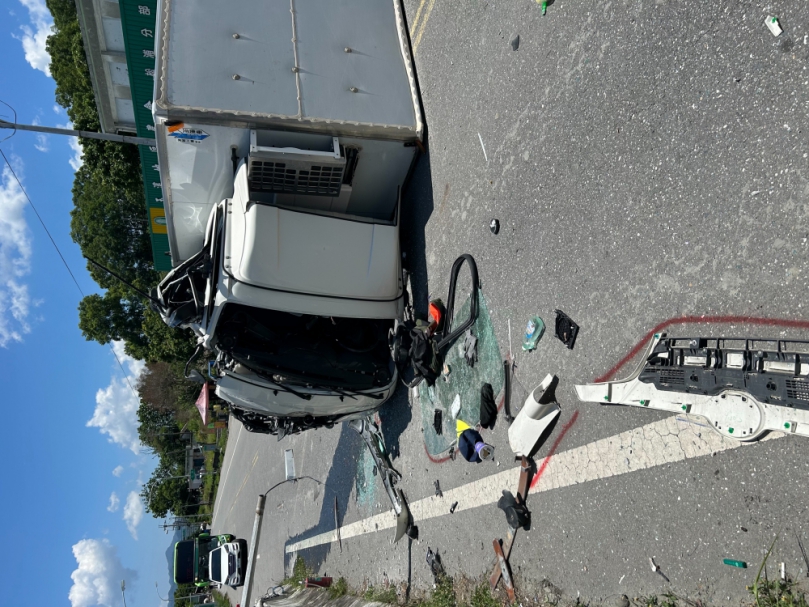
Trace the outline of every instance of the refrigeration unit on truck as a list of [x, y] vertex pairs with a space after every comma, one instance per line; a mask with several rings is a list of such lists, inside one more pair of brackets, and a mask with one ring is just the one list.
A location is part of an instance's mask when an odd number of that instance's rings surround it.
[[[281, 435], [351, 420], [377, 457], [386, 458], [380, 434], [367, 417], [392, 395], [398, 380], [387, 339], [395, 321], [403, 319], [407, 296], [400, 251], [401, 195], [422, 143], [423, 125], [403, 11], [399, 0], [293, 0], [289, 2], [192, 0], [163, 0], [158, 7], [155, 88], [152, 110], [173, 269], [156, 290], [157, 308], [169, 326], [191, 328], [210, 358], [209, 373], [220, 396], [249, 431]], [[384, 483], [396, 507], [392, 482]]]

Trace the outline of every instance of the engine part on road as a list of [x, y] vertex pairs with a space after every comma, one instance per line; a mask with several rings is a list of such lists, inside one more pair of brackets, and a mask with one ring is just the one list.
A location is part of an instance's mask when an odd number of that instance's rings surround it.
[[702, 417], [711, 428], [722, 436], [743, 441], [756, 440], [770, 430], [809, 437], [809, 341], [772, 340], [745, 338], [675, 338], [659, 333], [654, 335], [636, 371], [625, 380], [575, 386], [581, 401], [634, 406]]

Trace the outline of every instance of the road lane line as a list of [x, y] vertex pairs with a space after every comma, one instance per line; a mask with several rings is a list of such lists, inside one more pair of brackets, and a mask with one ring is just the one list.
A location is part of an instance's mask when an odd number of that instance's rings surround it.
[[411, 39], [414, 35], [418, 25], [422, 10], [425, 4], [426, 0], [421, 0], [420, 4], [417, 10], [414, 21], [411, 27], [410, 33]]
[[421, 26], [415, 39], [413, 45], [413, 55], [415, 55], [425, 30], [426, 26], [435, 3], [435, 0], [429, 0], [423, 21], [421, 22]]
[[[722, 436], [710, 429], [694, 423], [702, 420], [682, 415], [664, 419], [545, 458], [541, 464], [542, 473], [529, 492], [538, 493], [626, 474], [684, 460], [697, 458], [755, 443], [742, 443]], [[416, 523], [448, 514], [451, 503], [458, 502], [455, 513], [494, 503], [501, 497], [503, 489], [515, 490], [520, 469], [516, 467], [444, 492], [441, 498], [433, 496], [414, 502], [410, 506], [413, 518]], [[396, 520], [392, 510], [344, 526], [339, 530], [342, 541], [364, 534], [395, 527]], [[334, 530], [285, 546], [285, 552], [289, 553], [336, 541], [338, 533]], [[782, 433], [772, 433], [761, 441], [784, 437]]]
[[241, 491], [244, 487], [251, 474], [253, 469], [258, 461], [259, 454], [257, 450], [253, 459], [252, 464], [241, 485], [239, 489], [234, 497], [230, 508], [228, 512], [228, 517], [229, 517]]

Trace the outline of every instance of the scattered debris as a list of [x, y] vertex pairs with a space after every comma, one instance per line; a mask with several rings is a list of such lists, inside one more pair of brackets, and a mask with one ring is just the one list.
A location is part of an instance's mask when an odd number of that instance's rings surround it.
[[553, 400], [549, 390], [555, 379], [555, 375], [549, 374], [543, 379], [540, 385], [529, 394], [522, 408], [508, 431], [509, 441], [512, 451], [519, 456], [529, 456], [535, 450], [542, 435], [552, 422], [561, 412], [560, 406]]
[[433, 426], [435, 431], [437, 435], [443, 435], [443, 415], [441, 409], [434, 409], [434, 415]]
[[[531, 470], [531, 466], [526, 457], [522, 457], [518, 484], [517, 495], [514, 501], [525, 507], [529, 486], [529, 479]], [[510, 520], [506, 539], [503, 545], [504, 558], [508, 560], [513, 545], [518, 527], [512, 526]], [[496, 559], [493, 571], [489, 579], [491, 590], [495, 589], [501, 577], [501, 565], [498, 558]]]
[[765, 23], [772, 34], [776, 37], [780, 35], [783, 31], [780, 25], [778, 18], [768, 15], [765, 20]]
[[557, 315], [555, 325], [555, 331], [556, 337], [562, 341], [566, 345], [568, 349], [573, 349], [577, 335], [580, 327], [568, 316], [562, 311], [557, 309], [555, 311]]
[[528, 321], [525, 332], [524, 341], [522, 345], [522, 349], [529, 352], [535, 350], [538, 342], [544, 333], [545, 327], [544, 321], [539, 316], [535, 316]]
[[450, 412], [453, 418], [453, 419], [457, 419], [458, 415], [460, 414], [461, 406], [460, 395], [457, 393], [452, 403], [450, 408]]
[[495, 539], [493, 542], [494, 551], [497, 556], [500, 567], [501, 576], [505, 585], [507, 594], [511, 602], [514, 603], [516, 599], [513, 582], [512, 581], [508, 563], [504, 555], [502, 547], [499, 540]]
[[304, 581], [304, 588], [314, 587], [327, 588], [331, 586], [332, 582], [332, 577], [307, 577]]
[[510, 360], [504, 360], [504, 393], [503, 408], [505, 417], [509, 424], [513, 423], [514, 419], [511, 413], [510, 403], [511, 393], [511, 384], [512, 364]]
[[505, 514], [510, 528], [515, 531], [520, 528], [530, 528], [531, 516], [519, 493], [517, 498], [509, 491], [503, 489], [501, 498], [498, 500], [497, 505]]
[[445, 363], [443, 366], [442, 374], [442, 378], [447, 384], [450, 380], [451, 369], [450, 365], [449, 365]]
[[478, 135], [480, 142], [484, 155], [486, 162], [488, 162], [488, 159], [481, 135], [478, 132]]
[[730, 566], [738, 568], [746, 569], [748, 564], [744, 561], [737, 560], [725, 558], [723, 559], [723, 563]]
[[[794, 386], [804, 382], [797, 377], [809, 341], [787, 340], [692, 338], [668, 338], [665, 333], [655, 333], [635, 373], [625, 380], [575, 386], [581, 401], [621, 404], [703, 417], [712, 430], [724, 437], [744, 441], [752, 441], [771, 431], [809, 437], [809, 411]], [[750, 373], [749, 369], [759, 369], [760, 373]], [[713, 362], [722, 360], [721, 367]], [[681, 378], [675, 383], [669, 378]]]
[[520, 37], [518, 33], [511, 41], [511, 46], [513, 51], [517, 51], [519, 47], [520, 41]]
[[435, 580], [445, 575], [445, 571], [438, 551], [434, 552], [428, 547], [426, 558], [427, 563], [430, 568]]
[[342, 554], [342, 546], [341, 539], [340, 528], [338, 520], [338, 504], [337, 497], [335, 494], [334, 501], [334, 516], [335, 528], [339, 545], [340, 551]]
[[451, 505], [449, 512], [451, 514], [453, 514], [457, 507], [459, 502], [457, 501]]
[[477, 346], [477, 337], [472, 334], [471, 328], [466, 331], [463, 344], [463, 350], [465, 361], [470, 367], [474, 367], [474, 364], [478, 361]]
[[435, 480], [434, 484], [435, 490], [435, 496], [443, 498], [443, 493], [440, 487], [439, 480]]
[[741, 531], [746, 532], [748, 532], [748, 529], [742, 526], [741, 528], [740, 526]]
[[494, 399], [493, 387], [489, 383], [485, 383], [481, 388], [480, 395], [480, 422], [481, 426], [487, 429], [494, 429], [497, 414], [497, 406]]
[[652, 571], [658, 573], [667, 583], [671, 583], [669, 579], [662, 571], [659, 565], [657, 565], [652, 557], [650, 557], [649, 560], [652, 570]]
[[498, 220], [494, 218], [490, 221], [490, 230], [492, 234], [497, 235], [499, 232], [500, 228], [500, 224]]
[[785, 563], [784, 562], [780, 562], [779, 566], [780, 570], [780, 578], [782, 581], [786, 581]]

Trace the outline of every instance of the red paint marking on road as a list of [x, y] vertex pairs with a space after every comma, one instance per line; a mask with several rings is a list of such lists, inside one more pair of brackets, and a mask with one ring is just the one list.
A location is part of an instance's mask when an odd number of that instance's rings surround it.
[[530, 488], [533, 489], [538, 483], [541, 477], [549, 464], [552, 457], [555, 453], [564, 437], [568, 431], [576, 422], [579, 414], [579, 410], [576, 410], [569, 421], [564, 425], [559, 435], [554, 442], [548, 455], [543, 460], [531, 482]]
[[607, 372], [594, 380], [596, 384], [604, 382], [615, 376], [617, 372], [639, 353], [642, 349], [648, 345], [654, 334], [661, 332], [672, 325], [693, 323], [700, 324], [755, 324], [759, 325], [792, 328], [809, 329], [809, 321], [780, 319], [740, 315], [718, 316], [700, 316], [692, 315], [690, 316], [674, 317], [660, 323], [652, 329], [634, 346], [632, 350]]
[[432, 463], [439, 464], [444, 463], [450, 460], [449, 456], [440, 457], [436, 457], [430, 454], [427, 447], [426, 443], [423, 443], [425, 452], [428, 458]]

